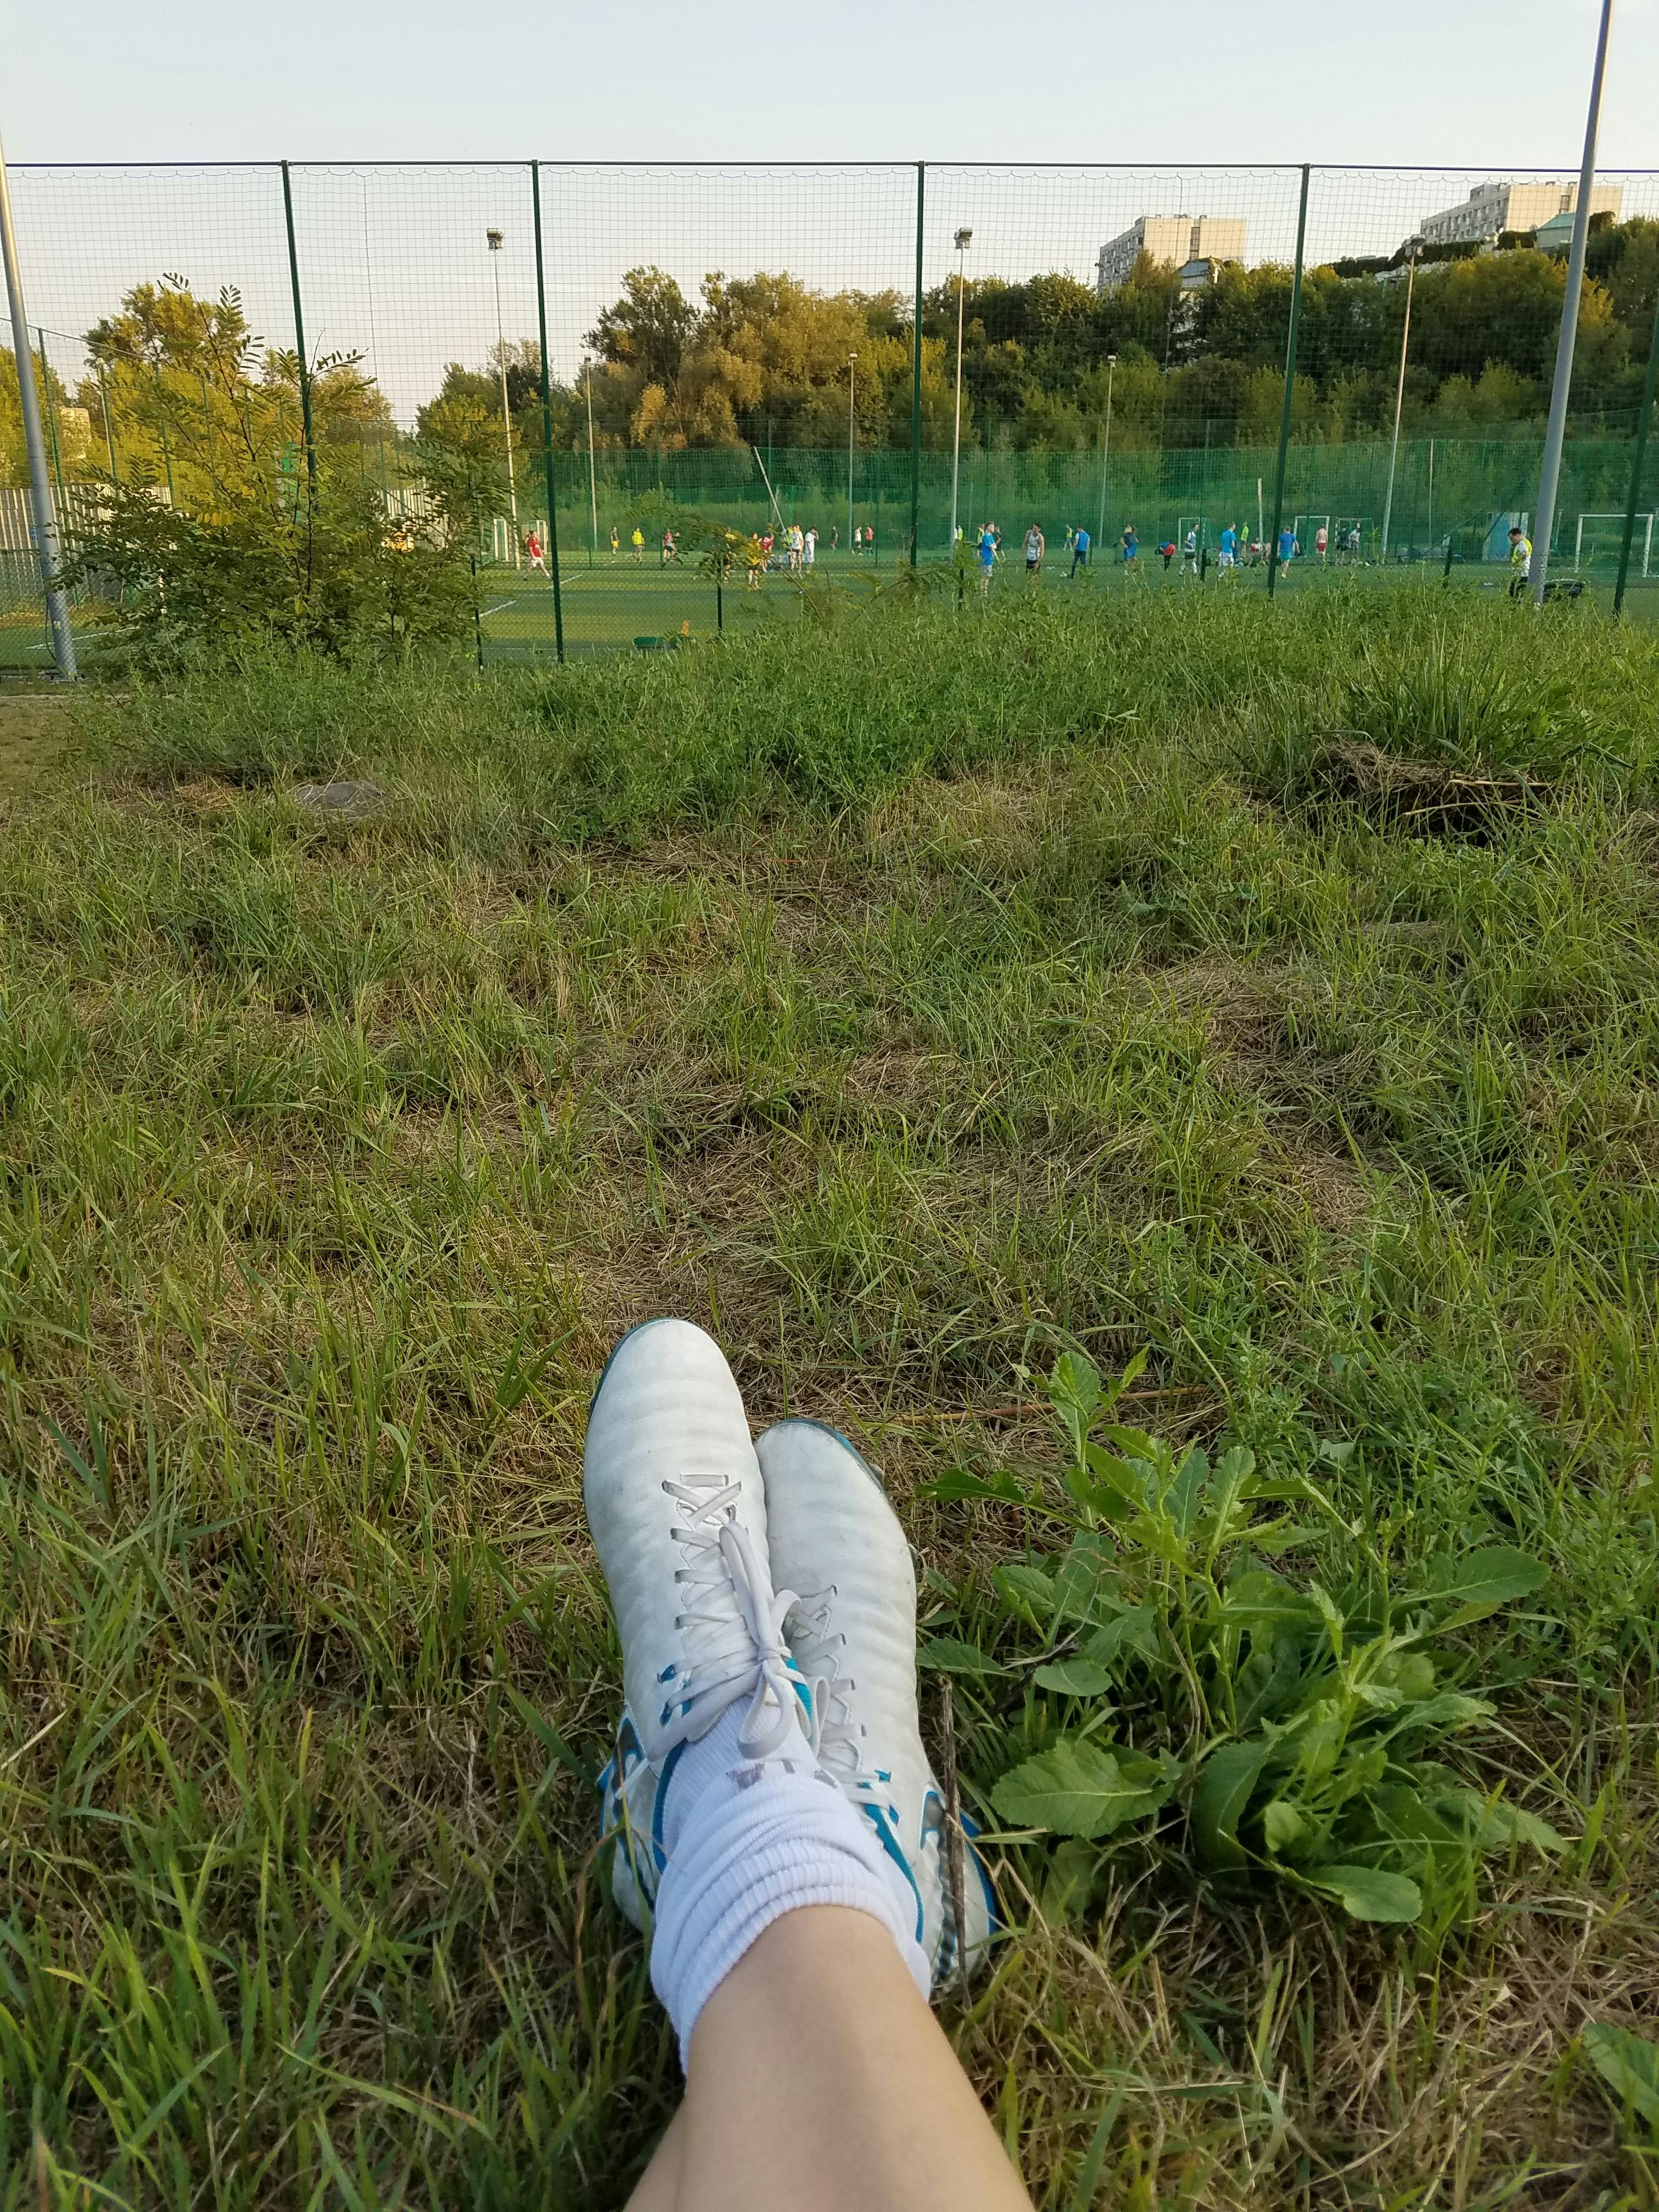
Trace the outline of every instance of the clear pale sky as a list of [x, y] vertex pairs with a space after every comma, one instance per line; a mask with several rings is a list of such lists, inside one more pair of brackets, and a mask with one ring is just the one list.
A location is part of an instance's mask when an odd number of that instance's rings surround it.
[[[667, 0], [482, 7], [428, 0], [295, 0], [257, 10], [216, 0], [3, 0], [0, 127], [15, 162], [273, 158], [942, 159], [1222, 162], [1260, 160], [1577, 167], [1595, 30], [1595, 0], [1194, 0], [1178, 8], [1098, 0], [841, 0], [712, 10]], [[1659, 0], [1616, 0], [1601, 156], [1610, 167], [1659, 166]]]

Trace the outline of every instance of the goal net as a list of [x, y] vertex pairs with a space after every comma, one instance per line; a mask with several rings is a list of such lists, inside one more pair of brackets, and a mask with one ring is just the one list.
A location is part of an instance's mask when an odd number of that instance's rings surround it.
[[[1573, 562], [1574, 573], [1615, 570], [1620, 558], [1626, 519], [1624, 513], [1582, 512], [1577, 518]], [[1636, 514], [1632, 540], [1630, 572], [1644, 579], [1650, 575], [1654, 552], [1654, 515], [1651, 511]]]

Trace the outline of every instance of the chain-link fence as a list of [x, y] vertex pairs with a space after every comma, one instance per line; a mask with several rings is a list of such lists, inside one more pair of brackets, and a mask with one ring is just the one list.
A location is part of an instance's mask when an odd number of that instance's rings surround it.
[[[70, 544], [94, 536], [116, 486], [211, 527], [252, 492], [298, 514], [333, 496], [377, 514], [389, 543], [426, 532], [465, 564], [481, 658], [551, 653], [791, 617], [817, 589], [871, 587], [902, 565], [956, 566], [961, 590], [1225, 587], [1309, 589], [1339, 574], [1503, 588], [1535, 493], [1577, 183], [1569, 175], [1334, 168], [915, 165], [783, 167], [528, 163], [17, 167], [11, 179], [52, 475]], [[1622, 552], [1659, 288], [1659, 172], [1620, 172], [1597, 181], [1551, 574], [1607, 591]], [[14, 358], [0, 354], [0, 665], [46, 661]], [[1638, 480], [1627, 582], [1632, 605], [1659, 586], [1659, 441]], [[92, 580], [77, 585], [76, 619], [90, 643], [108, 606]]]

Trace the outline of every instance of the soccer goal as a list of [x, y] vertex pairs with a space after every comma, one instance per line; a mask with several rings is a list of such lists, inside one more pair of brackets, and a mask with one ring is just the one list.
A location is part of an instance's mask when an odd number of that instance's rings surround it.
[[1374, 543], [1376, 526], [1374, 518], [1361, 516], [1336, 517], [1330, 545], [1331, 558], [1348, 563], [1359, 562]]
[[[1626, 517], [1623, 514], [1583, 512], [1577, 519], [1573, 568], [1575, 572], [1616, 568], [1621, 550]], [[1632, 540], [1632, 570], [1645, 579], [1650, 574], [1653, 550], [1654, 513], [1638, 513]]]
[[1294, 525], [1298, 556], [1304, 562], [1317, 558], [1317, 535], [1322, 527], [1326, 532], [1325, 556], [1328, 562], [1334, 547], [1330, 530], [1331, 517], [1328, 514], [1297, 515]]

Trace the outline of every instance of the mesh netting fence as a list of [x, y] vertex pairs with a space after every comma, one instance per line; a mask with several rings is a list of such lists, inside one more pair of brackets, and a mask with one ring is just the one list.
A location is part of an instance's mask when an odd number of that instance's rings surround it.
[[[94, 534], [114, 484], [210, 524], [254, 494], [301, 513], [332, 496], [372, 506], [388, 533], [430, 532], [466, 564], [483, 656], [541, 654], [792, 617], [809, 588], [868, 587], [902, 565], [960, 568], [963, 588], [1103, 591], [1153, 584], [1307, 588], [1337, 573], [1504, 588], [1514, 526], [1530, 526], [1561, 306], [1576, 180], [1543, 173], [1259, 167], [519, 164], [18, 167], [12, 189], [54, 489], [69, 541]], [[1659, 172], [1607, 173], [1597, 183], [1551, 571], [1606, 588], [1620, 556], [1659, 280]], [[46, 659], [14, 358], [0, 355], [0, 661], [24, 667]], [[1659, 441], [1636, 484], [1630, 592], [1659, 585]], [[99, 614], [94, 579], [75, 594], [89, 638]]]

